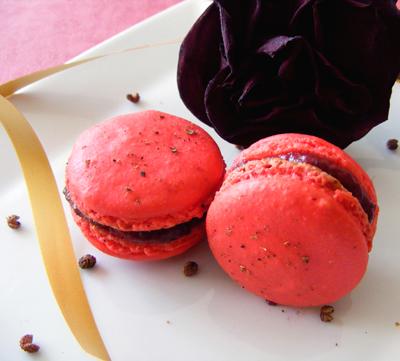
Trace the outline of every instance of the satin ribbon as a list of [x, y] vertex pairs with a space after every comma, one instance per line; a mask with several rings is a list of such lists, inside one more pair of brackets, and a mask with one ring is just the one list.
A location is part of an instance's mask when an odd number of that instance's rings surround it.
[[177, 44], [182, 40], [178, 39], [161, 43], [144, 45], [53, 67], [27, 75], [0, 85], [0, 121], [7, 133], [13, 145], [22, 169], [30, 200], [38, 240], [46, 272], [54, 295], [63, 316], [73, 335], [84, 350], [91, 355], [100, 360], [110, 360], [109, 356], [93, 317], [81, 279], [73, 249], [69, 231], [55, 179], [45, 152], [35, 132], [23, 115], [7, 98], [20, 88], [54, 74], [87, 62], [115, 54], [171, 44]]

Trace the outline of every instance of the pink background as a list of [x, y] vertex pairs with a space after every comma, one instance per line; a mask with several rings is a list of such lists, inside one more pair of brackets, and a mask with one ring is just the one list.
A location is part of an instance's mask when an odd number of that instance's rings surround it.
[[115, 34], [162, 10], [181, 1], [182, 0], [0, 0], [0, 21], [1, 25], [0, 46], [0, 83], [37, 70], [62, 63]]

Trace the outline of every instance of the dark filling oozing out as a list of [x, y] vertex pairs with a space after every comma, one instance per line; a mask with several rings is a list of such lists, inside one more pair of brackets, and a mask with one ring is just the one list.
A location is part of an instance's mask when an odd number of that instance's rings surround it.
[[176, 225], [170, 228], [161, 229], [149, 231], [122, 231], [96, 222], [79, 210], [73, 202], [67, 189], [65, 187], [63, 192], [66, 199], [75, 213], [97, 227], [117, 237], [136, 242], [151, 243], [165, 243], [170, 242], [189, 234], [191, 232], [192, 228], [204, 221], [205, 215], [201, 218], [194, 218], [187, 222]]
[[295, 153], [289, 153], [280, 155], [279, 158], [289, 161], [295, 162], [306, 163], [317, 167], [335, 178], [356, 198], [357, 198], [361, 206], [367, 215], [370, 223], [373, 221], [376, 205], [371, 201], [366, 192], [351, 172], [335, 165], [327, 159], [316, 155]]

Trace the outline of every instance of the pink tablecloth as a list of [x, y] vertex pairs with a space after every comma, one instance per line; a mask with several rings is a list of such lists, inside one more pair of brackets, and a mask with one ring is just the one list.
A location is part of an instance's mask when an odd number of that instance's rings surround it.
[[0, 83], [43, 68], [62, 63], [98, 43], [148, 17], [182, 0], [58, 0], [0, 0], [0, 19], [1, 23], [0, 48]]

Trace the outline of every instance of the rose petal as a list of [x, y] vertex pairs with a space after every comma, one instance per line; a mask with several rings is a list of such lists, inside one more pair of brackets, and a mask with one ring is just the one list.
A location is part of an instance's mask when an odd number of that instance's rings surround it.
[[[208, 123], [208, 119], [205, 111], [203, 97], [206, 89], [210, 78], [211, 78], [220, 70], [223, 60], [220, 55], [220, 44], [222, 40], [220, 36], [219, 21], [219, 16], [216, 6], [212, 3], [197, 21], [193, 28], [195, 30], [197, 26], [201, 27], [201, 31], [191, 31], [187, 36], [181, 47], [179, 56], [177, 76], [177, 81], [180, 94], [183, 101], [193, 114], [204, 122]], [[207, 44], [207, 46], [199, 46], [199, 44]], [[209, 39], [213, 39], [212, 43]]]
[[213, 126], [219, 135], [232, 143], [247, 145], [265, 136], [285, 132], [301, 132], [320, 136], [342, 147], [346, 146], [366, 134], [371, 128], [387, 119], [391, 89], [400, 69], [400, 48], [397, 44], [400, 32], [400, 13], [391, 0], [295, 0], [281, 1], [259, 0], [215, 0], [193, 27], [182, 44], [178, 69], [178, 87], [183, 101], [192, 112], [205, 123]]

